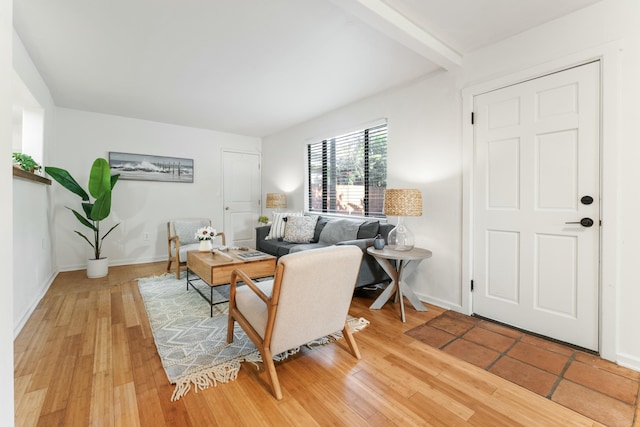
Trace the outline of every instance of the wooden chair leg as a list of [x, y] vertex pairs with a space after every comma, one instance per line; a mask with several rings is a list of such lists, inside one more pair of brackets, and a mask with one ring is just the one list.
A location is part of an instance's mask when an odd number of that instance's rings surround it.
[[277, 400], [282, 400], [282, 393], [271, 352], [266, 348], [264, 349], [260, 349], [261, 354], [263, 359], [263, 363], [271, 384], [272, 391]]
[[170, 272], [171, 268], [171, 267], [172, 262], [170, 258], [168, 261], [167, 268], [167, 272]]
[[361, 359], [361, 355], [359, 349], [351, 331], [350, 330], [346, 322], [343, 331], [343, 335], [350, 349], [352, 354], [359, 360]]
[[230, 310], [228, 317], [227, 338], [227, 343], [229, 344], [233, 342], [234, 334], [234, 330], [235, 320], [232, 315]]

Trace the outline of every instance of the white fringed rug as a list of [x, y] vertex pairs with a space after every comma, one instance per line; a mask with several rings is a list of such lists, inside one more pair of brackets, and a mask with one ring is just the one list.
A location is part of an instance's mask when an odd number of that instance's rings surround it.
[[[175, 401], [187, 394], [193, 385], [196, 391], [233, 380], [237, 377], [241, 361], [261, 362], [260, 353], [236, 322], [233, 344], [226, 344], [228, 303], [214, 305], [213, 317], [210, 317], [210, 307], [194, 289], [186, 290], [186, 279], [176, 280], [174, 275], [166, 274], [161, 276], [139, 279], [139, 287], [148, 315], [156, 346], [166, 373], [170, 383], [176, 385], [171, 400]], [[363, 318], [349, 318], [350, 329], [355, 332], [367, 326], [369, 322]], [[214, 288], [214, 301], [228, 299], [216, 291], [226, 291], [229, 286]], [[341, 331], [312, 344], [331, 342], [341, 337]], [[295, 349], [285, 354], [278, 355], [276, 359], [281, 360], [298, 351]]]

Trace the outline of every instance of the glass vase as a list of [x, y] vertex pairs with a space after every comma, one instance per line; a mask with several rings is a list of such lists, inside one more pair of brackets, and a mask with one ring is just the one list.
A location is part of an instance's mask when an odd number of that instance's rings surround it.
[[393, 250], [400, 251], [408, 251], [414, 248], [415, 242], [413, 233], [405, 226], [404, 221], [404, 217], [398, 217], [398, 224], [389, 232], [387, 240], [389, 248]]

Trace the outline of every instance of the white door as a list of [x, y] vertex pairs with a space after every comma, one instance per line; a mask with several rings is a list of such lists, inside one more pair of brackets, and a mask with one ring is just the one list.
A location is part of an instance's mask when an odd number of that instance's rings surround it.
[[595, 62], [480, 95], [474, 98], [475, 133], [474, 198], [474, 273], [473, 310], [476, 314], [592, 350], [598, 350], [600, 197], [599, 193], [600, 63]]
[[259, 154], [227, 151], [223, 151], [223, 156], [224, 228], [227, 245], [234, 246], [255, 248], [255, 229], [261, 210], [260, 204], [261, 198], [260, 158]]

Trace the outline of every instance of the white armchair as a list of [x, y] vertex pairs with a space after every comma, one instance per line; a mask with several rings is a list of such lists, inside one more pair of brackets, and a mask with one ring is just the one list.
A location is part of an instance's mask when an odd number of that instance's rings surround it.
[[[195, 235], [196, 231], [202, 227], [211, 226], [211, 220], [206, 218], [186, 218], [172, 220], [167, 223], [168, 245], [168, 259], [167, 272], [170, 272], [172, 263], [176, 262], [176, 278], [180, 280], [180, 267], [186, 264], [187, 256], [187, 251], [199, 249], [199, 242]], [[218, 231], [219, 234], [215, 237], [213, 246], [226, 245], [224, 233]]]
[[[260, 351], [271, 384], [272, 392], [278, 400], [283, 399], [272, 356], [341, 330], [352, 353], [357, 359], [361, 358], [359, 350], [346, 321], [362, 257], [362, 250], [355, 246], [344, 245], [311, 250], [285, 255], [279, 259], [273, 281], [254, 282], [239, 269], [233, 272], [231, 285], [227, 342], [232, 343], [235, 320], [239, 324]], [[242, 281], [248, 286], [235, 286]]]

